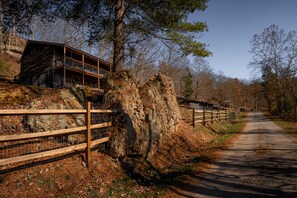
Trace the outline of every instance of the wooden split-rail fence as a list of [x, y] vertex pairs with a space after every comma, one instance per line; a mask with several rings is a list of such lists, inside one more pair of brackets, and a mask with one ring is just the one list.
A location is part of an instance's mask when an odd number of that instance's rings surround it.
[[79, 132], [85, 132], [85, 141], [82, 143], [56, 149], [29, 154], [18, 156], [11, 157], [0, 159], [0, 166], [21, 162], [50, 157], [53, 157], [59, 155], [64, 155], [78, 151], [82, 151], [85, 150], [85, 154], [86, 164], [88, 168], [91, 160], [91, 148], [98, 146], [98, 145], [109, 141], [109, 137], [105, 137], [91, 141], [91, 130], [104, 128], [112, 126], [112, 122], [107, 122], [96, 124], [91, 125], [91, 114], [116, 113], [116, 110], [100, 109], [91, 109], [91, 104], [87, 101], [85, 109], [44, 109], [40, 110], [36, 109], [0, 109], [0, 117], [5, 116], [13, 116], [36, 115], [58, 115], [81, 114], [85, 114], [85, 125], [78, 127], [63, 129], [41, 132], [31, 133], [27, 133], [8, 135], [0, 135], [0, 143], [6, 143], [14, 141], [27, 140], [31, 139], [42, 138], [73, 134]]
[[230, 110], [228, 109], [207, 109], [203, 108], [202, 110], [198, 110], [194, 108], [192, 108], [185, 106], [179, 106], [182, 108], [186, 108], [191, 114], [191, 120], [188, 121], [192, 124], [193, 128], [194, 127], [199, 123], [204, 125], [204, 126], [208, 124], [206, 123], [212, 123], [212, 124], [216, 122], [220, 124], [220, 122], [224, 120], [226, 121], [230, 120]]
[[212, 109], [208, 110], [205, 109], [201, 110], [197, 110], [193, 108], [191, 111], [192, 111], [192, 124], [195, 128], [196, 123], [203, 123], [203, 125], [206, 125], [206, 123], [211, 122], [211, 123], [223, 121], [221, 120], [229, 120], [229, 116], [230, 114], [228, 110], [221, 110], [217, 109], [217, 110]]

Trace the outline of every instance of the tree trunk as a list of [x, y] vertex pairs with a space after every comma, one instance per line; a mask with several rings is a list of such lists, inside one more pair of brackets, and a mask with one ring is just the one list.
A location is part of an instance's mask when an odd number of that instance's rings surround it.
[[11, 47], [11, 43], [12, 39], [13, 28], [12, 27], [9, 33], [9, 37], [8, 46], [7, 52], [10, 52]]
[[124, 18], [125, 8], [124, 4], [125, 0], [117, 0], [117, 4], [116, 5], [115, 10], [114, 37], [114, 48], [113, 67], [112, 71], [117, 71], [123, 69], [124, 65], [124, 42], [125, 38], [124, 31]]
[[0, 54], [3, 50], [3, 37], [2, 33], [3, 29], [2, 21], [3, 17], [2, 12], [2, 0], [0, 0]]
[[34, 40], [35, 40], [35, 36], [37, 24], [37, 16], [34, 15], [33, 24], [33, 28], [32, 35], [31, 39]]

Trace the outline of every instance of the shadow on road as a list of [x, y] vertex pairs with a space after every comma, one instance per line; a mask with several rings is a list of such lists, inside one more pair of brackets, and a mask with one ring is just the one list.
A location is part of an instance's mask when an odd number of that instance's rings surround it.
[[[211, 164], [217, 166], [221, 169], [229, 170], [223, 174], [218, 171], [207, 173], [198, 173], [193, 172], [188, 174], [190, 184], [186, 182], [181, 181], [170, 188], [177, 194], [187, 197], [201, 197], [205, 196], [216, 197], [291, 197], [297, 197], [297, 184], [292, 184], [292, 182], [297, 176], [297, 168], [289, 166], [293, 164], [297, 164], [297, 159], [272, 158], [274, 157], [265, 159], [265, 163], [263, 163], [263, 159], [259, 160], [247, 161], [240, 158], [231, 158], [225, 162], [216, 162]], [[245, 173], [238, 176], [238, 171]], [[245, 164], [247, 165], [240, 165]]]
[[278, 127], [271, 122], [260, 113], [250, 113], [247, 118], [247, 126], [239, 138], [231, 148], [227, 149], [224, 156], [216, 162], [209, 162], [211, 168], [203, 172], [192, 172], [186, 175], [189, 179], [185, 181], [181, 181], [171, 186], [172, 191], [181, 196], [186, 197], [238, 197], [242, 198], [247, 197], [297, 197], [297, 144]]

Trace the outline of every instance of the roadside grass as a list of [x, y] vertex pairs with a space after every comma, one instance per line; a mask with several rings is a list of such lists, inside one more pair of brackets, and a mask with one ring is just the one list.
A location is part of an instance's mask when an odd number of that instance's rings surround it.
[[230, 139], [231, 140], [235, 135], [239, 134], [244, 127], [246, 123], [244, 121], [245, 113], [240, 113], [236, 121], [228, 122], [226, 121], [222, 122], [222, 125], [226, 128], [227, 132], [221, 132], [218, 136], [218, 137], [212, 140], [209, 145], [211, 149], [221, 148], [228, 145]]
[[[223, 130], [220, 130], [219, 134], [212, 140], [207, 144], [206, 149], [201, 151], [198, 155], [194, 157], [184, 164], [171, 172], [164, 175], [162, 182], [164, 185], [167, 192], [170, 188], [171, 183], [175, 185], [178, 183], [183, 183], [187, 178], [198, 170], [203, 169], [203, 165], [213, 161], [218, 157], [216, 152], [224, 149], [228, 147], [232, 141], [242, 130], [245, 127], [246, 123], [244, 119], [246, 115], [245, 113], [241, 113], [236, 120], [232, 122], [224, 121], [221, 123], [226, 129], [227, 132], [223, 132]], [[201, 128], [202, 130], [201, 126], [196, 126]], [[207, 128], [203, 130], [208, 130]], [[210, 131], [208, 132], [215, 133]]]
[[282, 128], [291, 135], [295, 137], [296, 139], [297, 137], [297, 122], [293, 122], [284, 120], [276, 116], [271, 115], [269, 112], [266, 112], [264, 113], [265, 117], [266, 117]]

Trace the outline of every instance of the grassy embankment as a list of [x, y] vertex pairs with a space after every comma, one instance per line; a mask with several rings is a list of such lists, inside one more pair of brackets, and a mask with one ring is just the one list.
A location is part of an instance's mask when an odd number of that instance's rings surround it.
[[[187, 180], [187, 176], [194, 172], [201, 169], [208, 163], [214, 160], [219, 157], [218, 153], [223, 149], [227, 148], [245, 126], [244, 120], [245, 115], [241, 113], [236, 122], [222, 122], [223, 126], [227, 129], [226, 133], [221, 131], [217, 134], [215, 136], [212, 140], [205, 144], [203, 149], [197, 153], [195, 157], [186, 162], [182, 165], [167, 172], [161, 174], [159, 180], [152, 179], [149, 183], [142, 183], [144, 189], [137, 191], [138, 182], [128, 177], [118, 179], [111, 185], [106, 193], [106, 197], [113, 196], [118, 197], [122, 196], [133, 197], [161, 197], [167, 194], [168, 190], [173, 184], [176, 185], [182, 181]], [[196, 127], [196, 131], [203, 130], [209, 133], [214, 133], [204, 127], [200, 125]], [[218, 131], [220, 127], [216, 126], [215, 127]]]

